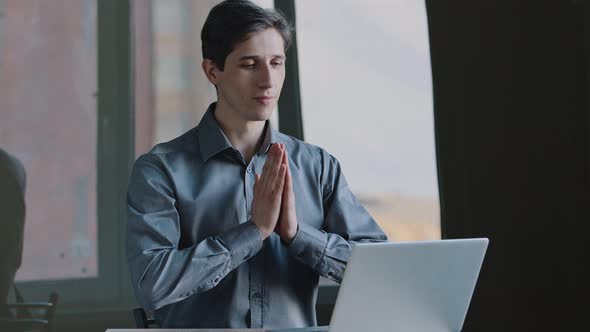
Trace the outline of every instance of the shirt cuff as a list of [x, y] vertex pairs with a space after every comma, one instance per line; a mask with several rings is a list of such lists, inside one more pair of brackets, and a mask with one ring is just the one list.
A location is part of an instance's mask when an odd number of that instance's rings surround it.
[[294, 238], [288, 246], [287, 244], [288, 252], [295, 258], [313, 268], [321, 261], [324, 255], [327, 244], [327, 235], [324, 231], [318, 230], [307, 224], [303, 223], [299, 223], [297, 232]]
[[230, 251], [231, 259], [231, 269], [234, 269], [245, 261], [257, 254], [261, 249], [263, 245], [262, 235], [257, 225], [252, 221], [247, 221], [230, 230], [225, 232], [217, 237], [228, 249]]

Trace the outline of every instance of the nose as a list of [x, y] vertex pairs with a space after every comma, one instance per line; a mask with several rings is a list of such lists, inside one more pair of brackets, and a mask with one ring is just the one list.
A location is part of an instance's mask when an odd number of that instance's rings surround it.
[[274, 84], [273, 80], [272, 69], [269, 63], [265, 65], [260, 67], [260, 68], [257, 73], [257, 86], [262, 89], [268, 89], [272, 88]]

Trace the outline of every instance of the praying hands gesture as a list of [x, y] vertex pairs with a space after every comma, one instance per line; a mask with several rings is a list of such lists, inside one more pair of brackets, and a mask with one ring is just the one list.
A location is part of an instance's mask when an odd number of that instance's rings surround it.
[[292, 241], [297, 233], [298, 225], [296, 213], [295, 198], [293, 190], [292, 179], [288, 159], [287, 151], [283, 144], [279, 144], [279, 146], [283, 152], [283, 157], [282, 162], [286, 167], [286, 171], [283, 188], [280, 213], [276, 227], [274, 231], [281, 237], [282, 241], [288, 244]]
[[296, 235], [298, 227], [295, 205], [295, 200], [287, 152], [283, 144], [273, 144], [271, 147], [261, 175], [257, 174], [254, 186], [254, 196], [252, 206], [252, 217], [253, 221], [259, 228], [262, 234], [265, 240], [273, 231], [277, 233], [285, 243], [290, 243]]

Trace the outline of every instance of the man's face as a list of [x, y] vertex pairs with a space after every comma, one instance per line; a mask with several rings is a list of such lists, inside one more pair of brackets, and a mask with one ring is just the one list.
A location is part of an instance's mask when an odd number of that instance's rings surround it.
[[263, 121], [269, 119], [277, 103], [285, 77], [285, 66], [284, 41], [280, 34], [277, 30], [270, 28], [255, 34], [250, 38], [236, 45], [233, 51], [226, 57], [224, 72], [214, 68], [215, 78], [211, 81], [217, 85], [219, 93], [219, 102], [227, 106], [232, 114], [245, 121]]

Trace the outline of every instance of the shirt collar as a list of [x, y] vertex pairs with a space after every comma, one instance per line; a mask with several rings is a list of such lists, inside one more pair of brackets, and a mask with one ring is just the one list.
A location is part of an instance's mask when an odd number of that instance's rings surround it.
[[271, 127], [270, 121], [266, 119], [265, 124], [264, 133], [264, 137], [263, 141], [260, 146], [258, 151], [257, 154], [259, 156], [263, 155], [267, 153], [271, 145], [279, 142], [277, 138], [278, 138], [278, 136]]
[[[198, 142], [203, 161], [207, 161], [212, 157], [220, 152], [229, 148], [233, 148], [233, 146], [219, 125], [213, 114], [217, 103], [213, 102], [208, 108], [197, 128]], [[271, 145], [278, 142], [278, 136], [271, 127], [269, 119], [265, 123], [264, 133], [264, 138], [257, 153], [258, 156], [267, 153]]]

